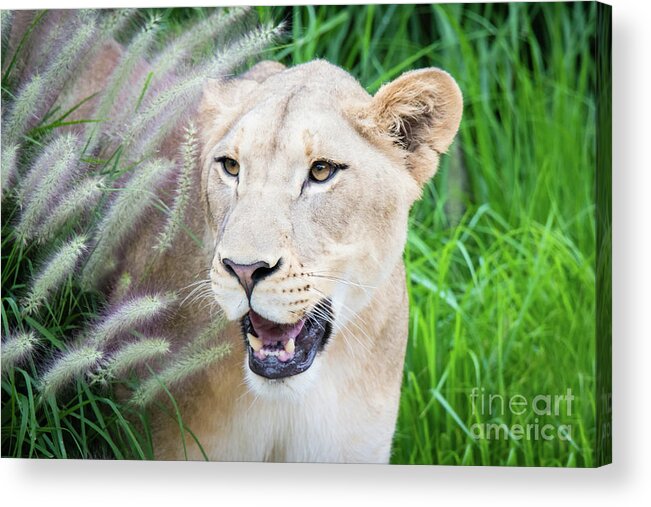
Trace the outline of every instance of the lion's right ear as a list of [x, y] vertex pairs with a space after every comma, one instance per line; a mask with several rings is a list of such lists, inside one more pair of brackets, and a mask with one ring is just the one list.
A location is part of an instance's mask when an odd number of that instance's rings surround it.
[[233, 79], [211, 79], [204, 85], [202, 98], [198, 111], [198, 119], [199, 127], [204, 143], [213, 143], [227, 132], [233, 122], [243, 111], [246, 104], [253, 94], [256, 88], [268, 78], [284, 70], [285, 66], [277, 62], [269, 61], [261, 61], [241, 76]]
[[213, 144], [223, 137], [235, 120], [242, 112], [247, 100], [259, 85], [257, 81], [237, 78], [227, 80], [211, 79], [204, 85], [202, 97], [198, 110], [198, 124], [201, 137], [204, 144]]

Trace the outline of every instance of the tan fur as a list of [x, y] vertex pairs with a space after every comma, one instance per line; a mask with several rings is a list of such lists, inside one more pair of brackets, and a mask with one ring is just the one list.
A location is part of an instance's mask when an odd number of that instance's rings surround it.
[[[408, 212], [426, 180], [435, 172], [439, 156], [453, 140], [460, 118], [463, 100], [454, 80], [443, 72], [432, 68], [405, 74], [371, 97], [347, 72], [321, 60], [288, 69], [265, 61], [240, 79], [208, 82], [196, 118], [201, 133], [201, 169], [187, 222], [205, 244], [203, 250], [183, 236], [173, 250], [162, 257], [140, 286], [165, 283], [178, 291], [208, 272], [215, 300], [229, 321], [219, 338], [232, 345], [232, 355], [174, 392], [185, 421], [211, 460], [263, 461], [364, 462], [383, 463], [389, 460], [399, 401], [403, 363], [408, 331], [408, 309], [402, 253], [406, 239]], [[325, 295], [332, 299], [335, 321], [332, 337], [307, 372], [280, 380], [267, 380], [249, 371], [238, 321], [250, 308], [242, 288], [220, 262], [227, 257], [242, 265], [263, 260], [271, 265], [282, 259], [281, 269], [257, 284], [250, 303], [259, 314], [275, 322], [292, 323], [312, 309]], [[166, 416], [156, 419], [155, 448], [159, 459], [182, 459], [184, 454], [176, 419]], [[169, 330], [183, 341], [209, 322], [211, 312], [200, 303], [184, 305]], [[134, 241], [124, 255], [123, 266], [137, 281], [152, 257], [146, 246], [157, 230], [154, 223]], [[349, 165], [326, 184], [305, 183], [312, 162], [324, 158]], [[226, 176], [213, 159], [218, 156], [236, 157], [240, 164], [240, 180]], [[185, 434], [189, 458], [203, 459], [193, 438]]]

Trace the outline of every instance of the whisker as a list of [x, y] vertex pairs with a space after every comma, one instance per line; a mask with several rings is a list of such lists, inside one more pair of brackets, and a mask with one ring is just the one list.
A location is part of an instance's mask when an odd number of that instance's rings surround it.
[[196, 285], [192, 290], [183, 300], [179, 306], [183, 306], [188, 300], [193, 298], [196, 294], [211, 288], [209, 280], [202, 280], [193, 284]]
[[[338, 326], [341, 331], [347, 331], [350, 335], [367, 353], [371, 352], [369, 348], [362, 342], [348, 326], [346, 323], [336, 322], [335, 323], [334, 319], [327, 314], [324, 314], [320, 309], [316, 309], [311, 313], [327, 321], [334, 326]], [[360, 327], [360, 331], [370, 340], [370, 338]], [[346, 341], [350, 348], [350, 342]], [[355, 322], [350, 321], [351, 325]]]
[[319, 278], [336, 281], [349, 285], [361, 288], [376, 289], [378, 287], [369, 285], [363, 284], [346, 279], [330, 274], [323, 272], [326, 274], [316, 274], [319, 272], [310, 272], [305, 275], [309, 277]]
[[[344, 310], [348, 312], [349, 323], [354, 326], [372, 343], [373, 341], [366, 331], [359, 325], [355, 321], [355, 319], [362, 319], [362, 324], [368, 326], [368, 325], [359, 315], [359, 314], [353, 311], [349, 308], [342, 304], [341, 307], [342, 311]], [[352, 337], [369, 353], [371, 352], [369, 348], [357, 337], [347, 325], [342, 323], [336, 323], [342, 328], [346, 328], [350, 332]], [[315, 288], [311, 288], [308, 290], [312, 290], [317, 293], [325, 297], [326, 295], [322, 292]], [[315, 308], [314, 312], [318, 313], [320, 309]], [[333, 324], [335, 322], [330, 322]]]

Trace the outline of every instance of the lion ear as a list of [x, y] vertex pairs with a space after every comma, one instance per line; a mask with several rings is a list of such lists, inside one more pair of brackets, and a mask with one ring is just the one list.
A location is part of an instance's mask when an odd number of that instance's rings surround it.
[[253, 80], [259, 83], [263, 82], [270, 77], [286, 69], [284, 65], [278, 62], [266, 60], [258, 63], [241, 76], [241, 78], [246, 79]]
[[448, 73], [436, 68], [427, 68], [406, 73], [381, 88], [372, 99], [370, 112], [377, 127], [392, 138], [393, 142], [406, 151], [406, 162], [415, 179], [422, 185], [436, 172], [439, 155], [447, 150], [456, 135], [462, 115], [463, 101], [461, 92], [456, 82]]
[[241, 76], [231, 79], [209, 79], [203, 87], [203, 94], [198, 113], [198, 122], [205, 142], [210, 143], [224, 135], [233, 122], [242, 112], [248, 101], [260, 84], [270, 77], [284, 70], [285, 66], [277, 62], [269, 61], [262, 61], [255, 65]]
[[200, 130], [204, 136], [206, 141], [215, 136], [220, 137], [230, 128], [231, 124], [241, 113], [246, 101], [260, 84], [253, 80], [235, 78], [226, 80], [218, 79], [209, 79], [204, 86], [202, 99], [199, 105], [198, 114], [198, 119]]

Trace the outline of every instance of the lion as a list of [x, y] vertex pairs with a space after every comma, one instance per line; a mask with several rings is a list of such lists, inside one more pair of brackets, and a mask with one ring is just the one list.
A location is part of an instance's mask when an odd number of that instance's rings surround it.
[[[123, 253], [120, 268], [136, 281], [147, 271], [145, 285], [152, 280], [178, 291], [197, 281], [197, 273], [206, 273], [212, 298], [227, 321], [218, 336], [233, 351], [225, 359], [173, 391], [186, 430], [182, 435], [176, 417], [158, 416], [153, 422], [156, 459], [205, 459], [229, 461], [388, 463], [397, 417], [408, 329], [409, 308], [403, 252], [407, 235], [409, 211], [455, 137], [462, 116], [463, 96], [454, 79], [441, 69], [427, 68], [406, 72], [371, 96], [350, 73], [322, 59], [289, 68], [274, 62], [261, 62], [239, 77], [206, 81], [201, 102], [189, 114], [199, 127], [200, 160], [186, 221], [204, 246], [184, 238], [152, 265], [151, 243], [157, 232], [156, 223], [145, 224]], [[181, 307], [167, 330], [182, 341], [208, 325], [212, 316], [201, 301], [191, 301]], [[100, 84], [120, 55], [115, 43], [96, 59], [79, 95], [89, 96]], [[174, 155], [179, 138], [168, 141], [162, 151]]]
[[[441, 69], [429, 68], [408, 72], [384, 86], [372, 97], [347, 71], [325, 61], [319, 60], [290, 68], [264, 61], [240, 78], [207, 83], [196, 115], [201, 139], [200, 183], [192, 223], [201, 224], [206, 252], [179, 252], [161, 266], [163, 278], [183, 267], [187, 274], [208, 268], [212, 294], [229, 322], [222, 332], [223, 340], [232, 344], [232, 355], [188, 385], [178, 395], [184, 420], [210, 459], [225, 461], [388, 463], [395, 429], [408, 330], [408, 301], [403, 258], [409, 211], [455, 137], [462, 114], [462, 94], [454, 79]], [[156, 432], [155, 441], [159, 459], [179, 459], [185, 457], [177, 423], [169, 419]], [[193, 437], [185, 436], [187, 452], [190, 458], [203, 458]]]

